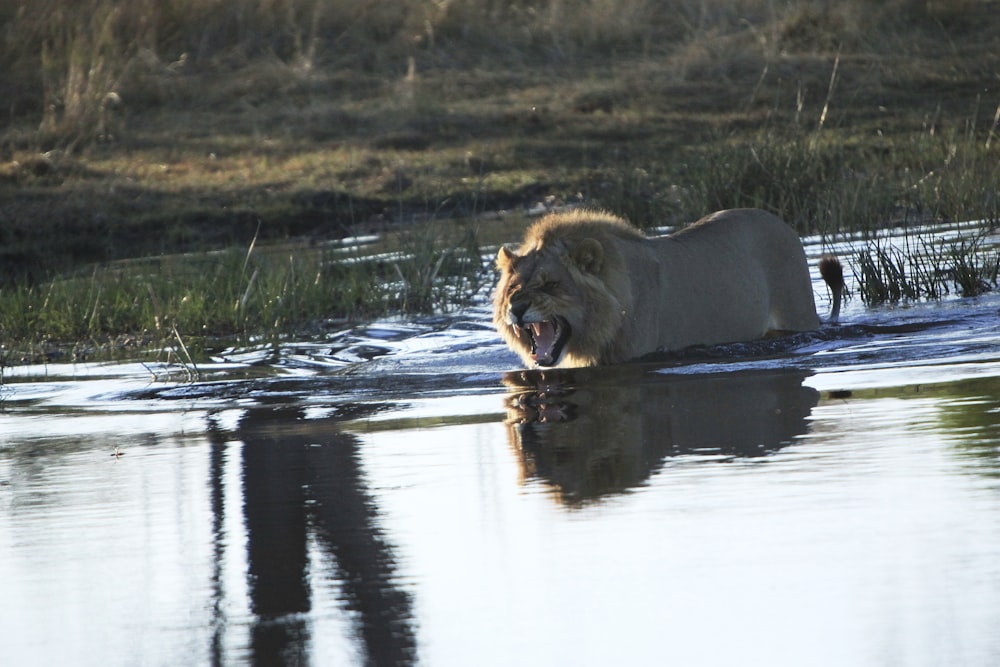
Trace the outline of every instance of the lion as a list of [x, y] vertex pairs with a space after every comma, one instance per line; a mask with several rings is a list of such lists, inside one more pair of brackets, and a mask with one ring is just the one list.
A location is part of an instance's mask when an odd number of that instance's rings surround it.
[[[819, 327], [807, 261], [797, 234], [777, 216], [757, 209], [735, 209], [716, 212], [669, 236], [649, 237], [619, 217], [598, 209], [549, 214], [531, 226], [517, 251], [502, 246], [496, 258], [500, 276], [494, 295], [494, 323], [502, 337], [529, 367], [581, 367], [620, 363], [655, 352], [676, 351], [695, 345], [710, 345], [753, 340], [770, 334], [809, 331]], [[842, 267], [836, 258], [828, 256], [821, 261], [821, 272], [833, 295], [830, 322], [837, 321], [844, 284]]]

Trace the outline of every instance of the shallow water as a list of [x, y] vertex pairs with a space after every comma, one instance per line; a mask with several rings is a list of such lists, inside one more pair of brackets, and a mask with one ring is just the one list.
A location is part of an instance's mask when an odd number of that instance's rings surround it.
[[[725, 346], [616, 367], [565, 372], [523, 372], [490, 329], [485, 305], [452, 318], [370, 324], [321, 341], [220, 352], [192, 383], [171, 368], [122, 363], [7, 368], [0, 396], [0, 629], [3, 664], [137, 665], [242, 664], [606, 665], [611, 664], [786, 665], [988, 665], [1000, 662], [1000, 298], [992, 296], [870, 311], [850, 301], [841, 326], [762, 344]], [[825, 291], [816, 283], [818, 304], [826, 309]]]

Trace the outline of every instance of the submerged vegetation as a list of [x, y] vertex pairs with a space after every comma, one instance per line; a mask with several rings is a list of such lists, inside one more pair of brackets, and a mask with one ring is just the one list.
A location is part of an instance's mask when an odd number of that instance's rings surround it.
[[[853, 267], [866, 302], [939, 296], [950, 284], [969, 294], [996, 283], [996, 256], [979, 252], [974, 240], [941, 247], [918, 243], [903, 249], [879, 245], [879, 230], [902, 223], [1000, 219], [1000, 1], [731, 0], [407, 0], [360, 3], [346, 0], [120, 1], [15, 0], [0, 6], [0, 98], [5, 99], [0, 135], [0, 342], [11, 351], [58, 343], [148, 341], [215, 335], [278, 336], [322, 330], [325, 322], [456, 308], [492, 281], [480, 251], [519, 237], [525, 210], [580, 203], [608, 208], [645, 227], [680, 224], [722, 207], [757, 206], [779, 213], [801, 233], [862, 233], [872, 240]], [[339, 239], [378, 234], [378, 245], [361, 248]]]

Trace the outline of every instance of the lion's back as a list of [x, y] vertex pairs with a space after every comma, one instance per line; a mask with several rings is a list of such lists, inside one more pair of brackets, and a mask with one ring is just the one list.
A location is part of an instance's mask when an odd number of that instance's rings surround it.
[[770, 331], [807, 331], [819, 326], [806, 257], [799, 237], [789, 225], [773, 214], [757, 209], [732, 209], [714, 213], [657, 243], [660, 253], [670, 277], [663, 279], [664, 284], [673, 286], [670, 296], [671, 302], [684, 304], [690, 320], [708, 322], [705, 326], [689, 333], [688, 338], [700, 338], [699, 343], [728, 342], [758, 337]]

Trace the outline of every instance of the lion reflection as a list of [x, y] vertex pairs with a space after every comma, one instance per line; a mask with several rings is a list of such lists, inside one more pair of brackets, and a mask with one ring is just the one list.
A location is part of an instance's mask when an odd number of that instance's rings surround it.
[[505, 401], [509, 442], [518, 453], [524, 478], [539, 478], [554, 486], [561, 502], [573, 506], [642, 484], [668, 457], [689, 454], [731, 457], [756, 457], [775, 451], [807, 431], [806, 419], [818, 400], [819, 392], [802, 384], [808, 373], [797, 371], [747, 372], [694, 376], [672, 375], [650, 372], [638, 364], [614, 368], [522, 371], [505, 374], [503, 380], [510, 392]]

